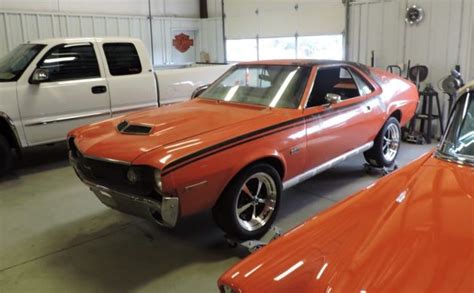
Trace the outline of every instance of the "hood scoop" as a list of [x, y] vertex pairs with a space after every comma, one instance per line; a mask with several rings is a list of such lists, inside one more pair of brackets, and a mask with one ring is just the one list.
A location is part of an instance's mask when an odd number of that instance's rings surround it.
[[152, 131], [152, 127], [147, 125], [139, 124], [131, 124], [127, 121], [125, 120], [120, 123], [117, 126], [118, 131], [124, 134], [141, 135], [148, 135]]

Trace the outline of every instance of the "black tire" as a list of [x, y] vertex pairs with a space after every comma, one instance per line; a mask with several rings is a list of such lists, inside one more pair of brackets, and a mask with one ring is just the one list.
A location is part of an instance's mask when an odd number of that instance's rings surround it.
[[[401, 139], [401, 131], [399, 122], [395, 117], [390, 117], [386, 122], [375, 138], [373, 147], [364, 153], [364, 156], [366, 160], [370, 165], [378, 168], [387, 167], [391, 167], [395, 162], [399, 150]], [[388, 146], [384, 143], [389, 131], [397, 132], [398, 138], [393, 140], [393, 142], [389, 143]], [[387, 155], [387, 148], [395, 152], [390, 155]]]
[[1, 134], [0, 135], [0, 177], [4, 175], [12, 168], [13, 164], [13, 151], [11, 146], [6, 138]]
[[[239, 240], [259, 239], [270, 229], [275, 219], [279, 209], [280, 199], [282, 191], [282, 185], [279, 173], [270, 165], [262, 163], [257, 163], [246, 168], [237, 175], [234, 178], [225, 189], [212, 211], [215, 223], [229, 236]], [[252, 226], [253, 215], [257, 214], [262, 216], [259, 221], [255, 221], [255, 227]], [[248, 186], [247, 192], [258, 195], [252, 198], [244, 191], [244, 184]], [[261, 181], [260, 193], [257, 194], [258, 186]], [[243, 210], [237, 215], [239, 207]], [[249, 205], [247, 209], [242, 209]], [[265, 212], [271, 211], [271, 214]]]

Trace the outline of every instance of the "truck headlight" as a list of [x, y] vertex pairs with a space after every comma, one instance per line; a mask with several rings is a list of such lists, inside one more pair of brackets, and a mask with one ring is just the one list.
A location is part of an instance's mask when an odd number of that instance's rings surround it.
[[161, 170], [157, 169], [156, 169], [154, 173], [155, 183], [155, 188], [157, 192], [162, 193], [163, 191], [162, 183], [161, 178]]

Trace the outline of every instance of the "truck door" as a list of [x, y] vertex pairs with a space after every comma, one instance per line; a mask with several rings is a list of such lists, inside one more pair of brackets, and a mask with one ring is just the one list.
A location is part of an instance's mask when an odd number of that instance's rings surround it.
[[112, 115], [116, 116], [124, 113], [149, 107], [156, 107], [158, 104], [158, 97], [156, 83], [151, 63], [145, 49], [141, 43], [137, 42], [107, 42], [99, 41], [101, 48], [101, 52], [104, 56], [106, 70], [106, 74], [110, 91]]
[[41, 71], [43, 81], [33, 82], [33, 78], [35, 65], [23, 79], [19, 81], [17, 89], [19, 106], [26, 137], [29, 145], [35, 145], [59, 141], [65, 139], [68, 131], [81, 125], [90, 123], [110, 117], [110, 99], [103, 69], [98, 60], [98, 51], [94, 44], [88, 42], [61, 44], [50, 48], [36, 66], [36, 72]]

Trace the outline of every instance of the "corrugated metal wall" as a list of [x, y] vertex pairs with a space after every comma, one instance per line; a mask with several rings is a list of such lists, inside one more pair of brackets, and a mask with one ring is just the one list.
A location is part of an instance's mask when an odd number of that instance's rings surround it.
[[[357, 1], [350, 4], [349, 59], [370, 65], [371, 51], [375, 51], [375, 63], [377, 67], [385, 68], [389, 64], [406, 64], [410, 59], [412, 64], [424, 64], [430, 68], [429, 81], [435, 84], [451, 70], [456, 64], [460, 64], [465, 80], [474, 79], [474, 1], [468, 0], [419, 0], [415, 1], [399, 0], [380, 0], [376, 1]], [[423, 8], [425, 13], [425, 19], [418, 25], [410, 26], [404, 22], [406, 7], [415, 4]]]
[[[142, 39], [151, 51], [150, 31], [148, 19], [142, 16], [84, 15], [53, 13], [19, 12], [8, 11], [0, 11], [0, 57], [19, 44], [30, 40], [59, 37], [96, 37], [113, 36], [132, 37]], [[174, 30], [191, 30], [196, 32], [197, 39], [195, 43], [197, 55], [202, 51], [208, 52], [211, 56], [211, 62], [223, 62], [221, 23], [220, 19], [208, 19], [153, 17], [153, 37], [155, 61], [155, 65], [172, 63], [172, 42]]]

